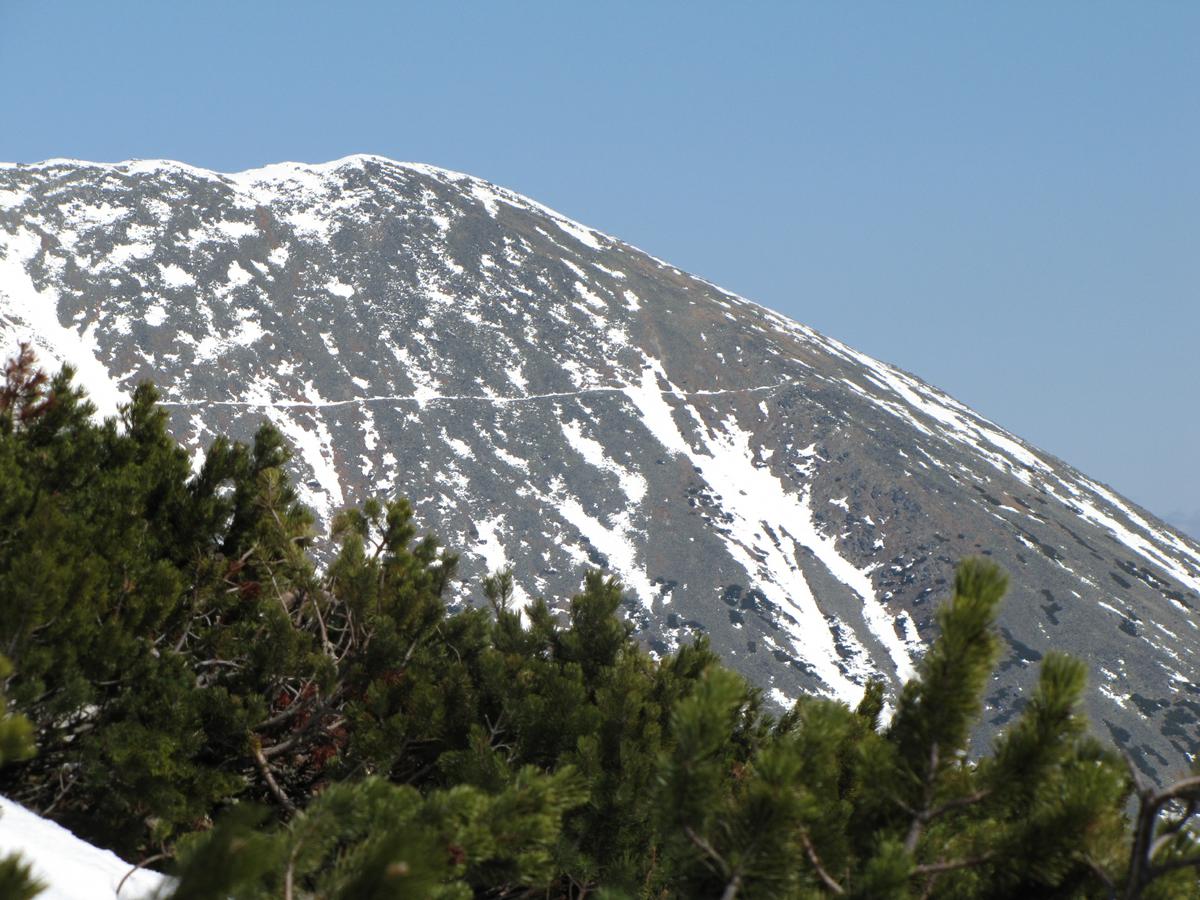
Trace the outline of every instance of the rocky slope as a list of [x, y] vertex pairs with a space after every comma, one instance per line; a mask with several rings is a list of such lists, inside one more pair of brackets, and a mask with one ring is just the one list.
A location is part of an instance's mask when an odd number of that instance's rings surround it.
[[703, 631], [721, 653], [782, 703], [810, 689], [853, 701], [873, 674], [896, 684], [914, 670], [957, 558], [987, 553], [1010, 569], [1014, 585], [1001, 620], [1007, 651], [987, 700], [989, 729], [1012, 717], [1048, 647], [1080, 654], [1093, 666], [1092, 719], [1158, 778], [1181, 769], [1200, 744], [1197, 665], [1200, 548], [1115, 493], [1029, 445], [918, 379], [498, 187], [462, 174], [368, 156], [323, 165], [283, 164], [227, 176], [165, 161], [104, 165], [67, 161], [0, 167], [0, 337], [7, 348], [28, 337], [51, 359], [72, 361], [103, 411], [113, 412], [130, 386], [147, 377], [159, 384], [180, 440], [200, 449], [220, 430], [246, 438], [264, 417], [279, 426], [296, 447], [295, 468], [307, 500], [322, 519], [371, 494], [405, 493], [426, 525], [463, 553], [461, 597], [472, 598], [483, 573], [511, 563], [523, 596], [568, 597], [586, 565], [604, 565], [624, 579], [630, 616], [647, 643], [665, 651]]

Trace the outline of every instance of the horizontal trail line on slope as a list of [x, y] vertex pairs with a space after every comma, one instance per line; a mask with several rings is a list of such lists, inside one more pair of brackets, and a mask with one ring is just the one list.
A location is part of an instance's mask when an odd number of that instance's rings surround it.
[[[505, 405], [547, 399], [560, 399], [580, 396], [588, 394], [623, 393], [633, 385], [615, 387], [596, 387], [567, 392], [557, 392], [510, 397], [479, 395], [435, 395], [423, 397], [408, 395], [391, 395], [355, 398], [345, 400], [313, 401], [201, 400], [165, 400], [158, 402], [161, 407], [223, 406], [254, 408], [317, 408], [347, 406], [370, 403], [389, 403], [412, 402], [421, 405], [440, 402], [479, 401]], [[767, 391], [796, 384], [792, 381], [782, 381], [774, 384], [743, 388], [717, 389], [704, 389], [689, 391], [661, 391], [663, 396], [707, 396]]]

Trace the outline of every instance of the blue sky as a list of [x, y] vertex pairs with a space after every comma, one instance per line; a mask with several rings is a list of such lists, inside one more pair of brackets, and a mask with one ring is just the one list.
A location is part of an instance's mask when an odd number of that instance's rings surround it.
[[59, 2], [0, 0], [0, 159], [168, 157], [227, 171], [285, 159], [320, 161], [365, 151], [466, 171], [501, 183], [919, 375], [1027, 439], [1200, 535], [1200, 414], [1200, 6], [1191, 2], [824, 3], [310, 2]]

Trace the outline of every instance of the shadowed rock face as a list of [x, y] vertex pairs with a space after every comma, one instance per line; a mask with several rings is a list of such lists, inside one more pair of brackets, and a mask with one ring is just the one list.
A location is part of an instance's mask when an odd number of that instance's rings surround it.
[[1009, 569], [1014, 584], [1000, 620], [1007, 648], [984, 711], [989, 732], [1016, 714], [1048, 647], [1080, 654], [1092, 667], [1091, 716], [1157, 778], [1181, 768], [1200, 740], [1196, 610], [1200, 602], [1200, 548], [1137, 507], [911, 376], [491, 184], [430, 167], [357, 157], [321, 166], [285, 164], [228, 176], [161, 161], [105, 165], [65, 162], [0, 167], [0, 333], [7, 348], [30, 336], [46, 358], [71, 361], [106, 413], [140, 379], [158, 383], [179, 439], [198, 451], [220, 430], [245, 439], [265, 417], [295, 445], [294, 471], [307, 501], [322, 519], [372, 494], [407, 494], [423, 522], [463, 554], [461, 596], [475, 598], [483, 573], [511, 563], [522, 596], [569, 597], [587, 565], [605, 565], [627, 586], [627, 612], [648, 645], [664, 651], [705, 632], [722, 655], [781, 702], [812, 690], [854, 701], [871, 675], [899, 684], [919, 659], [959, 557], [986, 553]]

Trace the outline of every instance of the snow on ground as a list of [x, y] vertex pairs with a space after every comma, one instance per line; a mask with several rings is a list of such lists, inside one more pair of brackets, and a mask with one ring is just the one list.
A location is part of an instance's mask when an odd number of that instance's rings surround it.
[[[148, 870], [138, 870], [129, 875], [134, 866], [109, 851], [99, 849], [78, 838], [60, 825], [41, 818], [18, 804], [0, 796], [0, 857], [17, 851], [33, 868], [35, 875], [49, 887], [37, 900], [105, 900], [118, 897], [122, 900], [138, 900], [151, 897], [169, 881], [164, 875]], [[119, 894], [115, 891], [125, 878]]]

